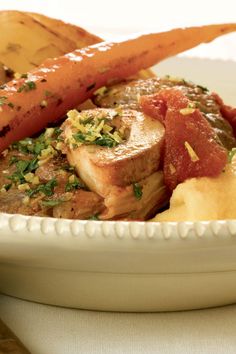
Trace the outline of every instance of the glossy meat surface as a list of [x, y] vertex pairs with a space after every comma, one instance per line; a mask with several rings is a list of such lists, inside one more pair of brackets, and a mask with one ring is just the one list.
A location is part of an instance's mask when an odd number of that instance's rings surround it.
[[141, 110], [140, 105], [140, 96], [153, 94], [163, 89], [170, 87], [176, 87], [182, 91], [188, 98], [192, 102], [196, 104], [196, 105], [214, 129], [214, 130], [223, 146], [230, 150], [236, 146], [236, 141], [231, 126], [222, 115], [221, 111], [221, 107], [214, 94], [209, 93], [207, 88], [187, 82], [183, 79], [168, 77], [165, 78], [152, 78], [145, 80], [134, 80], [121, 83], [107, 88], [103, 95], [95, 95], [94, 101], [99, 107], [109, 108], [122, 107], [122, 109], [130, 109]]

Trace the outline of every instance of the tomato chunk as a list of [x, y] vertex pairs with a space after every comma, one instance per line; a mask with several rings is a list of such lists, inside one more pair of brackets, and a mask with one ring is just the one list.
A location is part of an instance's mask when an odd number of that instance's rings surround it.
[[[166, 129], [165, 136], [164, 163], [164, 176], [166, 185], [172, 190], [180, 183], [189, 178], [195, 177], [210, 176], [214, 177], [220, 174], [227, 162], [227, 151], [218, 143], [213, 129], [198, 109], [191, 107], [191, 104], [187, 97], [179, 90], [175, 88], [165, 89], [149, 98], [150, 104], [149, 110], [147, 106], [148, 99], [146, 98], [142, 106], [143, 110], [164, 123]], [[167, 113], [163, 114], [164, 110], [159, 108], [165, 105]], [[163, 102], [160, 106], [159, 102]]]
[[163, 123], [166, 114], [167, 108], [165, 101], [161, 98], [159, 94], [153, 94], [151, 95], [141, 96], [139, 102], [141, 110], [147, 115], [151, 116], [153, 118], [157, 119]]

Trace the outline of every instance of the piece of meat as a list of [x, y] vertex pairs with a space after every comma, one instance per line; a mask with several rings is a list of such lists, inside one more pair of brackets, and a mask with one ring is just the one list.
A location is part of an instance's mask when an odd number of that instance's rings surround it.
[[[90, 189], [95, 192], [104, 197], [108, 194], [111, 186], [125, 186], [138, 181], [148, 176], [158, 170], [160, 161], [161, 152], [164, 140], [164, 126], [156, 120], [149, 117], [140, 112], [132, 110], [124, 110], [119, 114], [120, 128], [124, 128], [129, 131], [127, 140], [114, 147], [103, 147], [95, 145], [82, 145], [75, 149], [68, 147], [67, 152], [67, 157], [70, 164], [76, 168], [78, 174]], [[102, 112], [104, 117], [115, 116], [116, 110], [96, 109], [86, 112], [93, 116]], [[73, 136], [72, 126], [68, 118], [63, 125], [66, 140]]]
[[95, 193], [90, 191], [86, 191], [81, 189], [74, 192], [72, 198], [67, 202], [62, 203], [58, 205], [53, 208], [53, 216], [57, 218], [76, 219], [87, 219], [98, 214], [103, 211], [104, 208], [103, 199]]
[[42, 209], [39, 203], [30, 203], [26, 205], [23, 201], [24, 201], [25, 195], [22, 191], [21, 193], [17, 188], [10, 188], [12, 189], [7, 192], [0, 192], [0, 212], [2, 212], [12, 214], [32, 215], [43, 216], [51, 216], [50, 210], [46, 209], [47, 208]]
[[214, 96], [216, 100], [220, 107], [220, 110], [223, 116], [230, 124], [231, 125], [234, 132], [235, 137], [236, 135], [236, 108], [225, 104], [220, 96], [215, 93], [213, 93]]
[[[91, 217], [104, 209], [103, 199], [96, 194], [92, 192], [85, 190], [79, 188], [86, 188], [82, 181], [77, 178], [77, 182], [79, 183], [78, 189], [73, 189], [67, 192], [66, 187], [69, 181], [70, 176], [74, 174], [69, 170], [71, 169], [65, 156], [61, 155], [52, 158], [47, 162], [38, 167], [35, 171], [34, 175], [38, 177], [38, 185], [33, 185], [28, 182], [28, 188], [24, 191], [16, 184], [9, 179], [16, 171], [16, 163], [11, 163], [12, 158], [19, 160], [31, 161], [36, 156], [22, 153], [17, 150], [12, 150], [7, 153], [5, 157], [3, 155], [0, 160], [0, 212], [4, 212], [12, 214], [16, 213], [26, 215], [51, 216], [63, 217], [73, 219], [85, 219]], [[40, 185], [43, 186], [54, 179], [56, 180], [56, 184], [51, 195], [46, 195], [40, 191], [31, 197], [27, 197], [27, 192], [29, 188], [36, 188]], [[42, 205], [46, 199], [50, 203], [47, 205]], [[4, 186], [10, 186], [9, 190], [5, 190]], [[59, 201], [59, 204], [54, 206], [53, 203]]]
[[[167, 88], [176, 87], [184, 93], [188, 99], [196, 105], [213, 128], [223, 146], [230, 150], [236, 146], [236, 141], [231, 127], [227, 120], [231, 123], [230, 118], [227, 118], [227, 114], [224, 115], [224, 110], [221, 102], [217, 99], [215, 94], [210, 94], [206, 88], [178, 78], [168, 77], [162, 78], [152, 78], [144, 80], [137, 80], [125, 81], [122, 83], [108, 87], [95, 96], [93, 99], [97, 106], [107, 108], [121, 107], [123, 109], [134, 109], [139, 111], [144, 109], [144, 113], [149, 114], [154, 113], [153, 117], [156, 117], [160, 109], [161, 113], [164, 107], [160, 103], [155, 107], [156, 101], [155, 103], [156, 96], [150, 96], [147, 98], [143, 98], [144, 95], [151, 95], [157, 93], [161, 90]], [[151, 109], [150, 106], [154, 106]]]
[[104, 200], [104, 204], [106, 208], [102, 214], [100, 214], [100, 218], [105, 220], [110, 219], [142, 220], [146, 220], [156, 214], [157, 211], [165, 205], [168, 199], [168, 195], [167, 190], [164, 184], [163, 173], [161, 171], [153, 173], [153, 174], [138, 182], [138, 184], [141, 189], [142, 195], [138, 200], [134, 193], [134, 189], [133, 185], [122, 187], [113, 186], [110, 190], [110, 192]]

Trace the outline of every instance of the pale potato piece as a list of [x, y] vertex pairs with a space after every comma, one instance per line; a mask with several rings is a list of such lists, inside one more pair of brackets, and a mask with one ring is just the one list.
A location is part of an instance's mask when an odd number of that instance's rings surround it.
[[75, 43], [75, 48], [80, 48], [94, 44], [102, 41], [103, 40], [99, 37], [95, 35], [88, 32], [82, 28], [74, 25], [72, 24], [66, 23], [60, 20], [48, 17], [44, 15], [36, 13], [28, 13], [26, 14], [33, 18], [59, 35], [60, 35], [69, 39]]
[[101, 39], [93, 35], [78, 27], [66, 24], [61, 21], [48, 18], [42, 15], [32, 14], [16, 11], [0, 11], [0, 29], [1, 33], [0, 42], [0, 62], [14, 70], [15, 72], [24, 73], [41, 64], [47, 58], [57, 57], [73, 50], [96, 43]]
[[170, 200], [170, 208], [167, 210], [159, 214], [150, 221], [157, 221], [161, 222], [166, 221], [188, 221], [211, 220], [233, 219], [236, 218], [236, 172], [234, 166], [229, 164], [219, 177], [213, 178], [204, 177], [200, 178], [194, 178], [187, 180], [176, 187]]
[[[50, 58], [57, 57], [64, 54], [102, 41], [102, 39], [95, 35], [88, 32], [82, 28], [71, 24], [65, 23], [63, 21], [45, 16], [41, 14], [16, 11], [0, 11], [0, 29], [1, 33], [0, 42], [0, 63], [4, 63], [0, 66], [0, 85], [10, 79], [4, 73], [3, 65], [5, 65], [18, 73], [25, 73], [42, 63], [45, 59]], [[149, 69], [140, 71], [135, 77], [146, 78], [156, 75]]]

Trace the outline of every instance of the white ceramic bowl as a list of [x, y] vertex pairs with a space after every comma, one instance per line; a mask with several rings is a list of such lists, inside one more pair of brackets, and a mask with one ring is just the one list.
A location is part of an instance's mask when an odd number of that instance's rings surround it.
[[236, 221], [163, 223], [126, 222], [69, 221], [49, 218], [25, 217], [18, 215], [11, 216], [2, 214], [0, 220], [1, 243], [0, 252], [1, 263], [0, 268], [1, 279], [0, 284], [2, 292], [22, 298], [57, 305], [102, 310], [125, 311], [151, 311], [189, 309], [227, 304], [236, 301]]
[[[236, 302], [236, 221], [191, 222], [171, 223], [127, 222], [74, 221], [59, 219], [0, 214], [0, 291], [6, 294], [34, 301], [62, 306], [101, 310], [124, 311], [159, 311], [180, 310], [222, 305]], [[230, 103], [234, 103], [236, 62], [181, 58], [175, 58], [160, 64], [157, 68], [158, 73], [175, 74], [195, 81], [216, 90]]]

